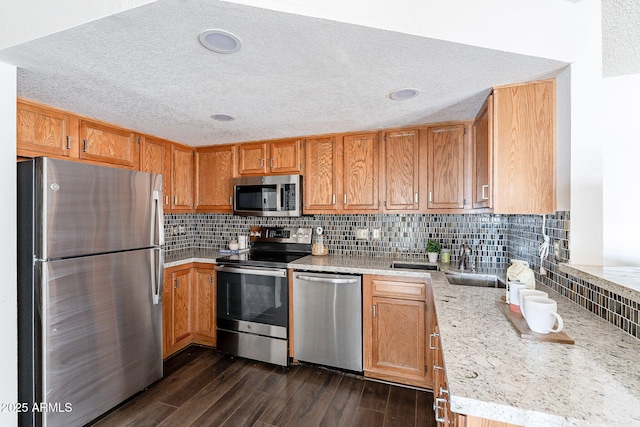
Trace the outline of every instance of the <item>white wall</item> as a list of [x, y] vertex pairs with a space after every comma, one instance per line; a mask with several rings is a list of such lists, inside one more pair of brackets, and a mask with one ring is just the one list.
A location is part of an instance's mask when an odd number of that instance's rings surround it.
[[[0, 270], [4, 279], [0, 287], [0, 313], [2, 313], [2, 327], [0, 327], [0, 343], [2, 343], [0, 354], [0, 403], [15, 403], [17, 399], [17, 289], [17, 265], [16, 246], [17, 242], [16, 227], [16, 164], [15, 159], [16, 147], [15, 143], [16, 137], [16, 68], [7, 64], [0, 62], [0, 119], [0, 183], [0, 199], [2, 203], [0, 210], [0, 233], [3, 242], [0, 246]], [[0, 411], [0, 425], [5, 426], [17, 424], [17, 417], [15, 413]]]
[[96, 0], [88, 1], [66, 0], [45, 1], [39, 0], [2, 0], [0, 4], [0, 49], [2, 49], [44, 36], [132, 8], [155, 1], [156, 0]]
[[629, 265], [640, 266], [640, 223], [639, 219], [640, 205], [640, 198], [637, 191], [640, 186], [640, 138], [634, 130], [640, 118], [640, 74], [606, 78], [603, 81], [603, 107], [602, 122], [604, 141], [604, 197], [603, 227], [604, 237], [604, 264], [609, 265]]
[[571, 62], [574, 58], [572, 33], [574, 26], [580, 24], [574, 19], [575, 7], [573, 2], [556, 0], [445, 0], [349, 0], [226, 0], [231, 2], [291, 13], [367, 26], [448, 41]]

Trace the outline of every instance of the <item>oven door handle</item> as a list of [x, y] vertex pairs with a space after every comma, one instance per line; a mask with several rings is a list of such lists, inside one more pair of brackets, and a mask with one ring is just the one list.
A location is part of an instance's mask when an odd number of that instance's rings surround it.
[[240, 274], [244, 274], [262, 276], [279, 277], [283, 277], [283, 278], [287, 276], [287, 270], [283, 269], [269, 269], [265, 268], [243, 267], [243, 268], [223, 266], [214, 266], [215, 271], [216, 271]]
[[296, 278], [303, 281], [314, 282], [318, 282], [330, 284], [352, 284], [359, 283], [360, 279], [358, 278], [333, 278], [321, 277], [302, 275], [301, 274], [296, 276]]

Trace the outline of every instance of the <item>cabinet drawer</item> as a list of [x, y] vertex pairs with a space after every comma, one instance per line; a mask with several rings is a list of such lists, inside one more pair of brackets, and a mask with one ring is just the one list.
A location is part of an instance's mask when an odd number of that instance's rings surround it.
[[372, 280], [372, 291], [374, 296], [388, 296], [400, 298], [421, 300], [425, 300], [426, 294], [426, 286], [424, 280], [417, 279], [413, 280], [404, 278], [401, 280], [393, 280], [388, 277], [374, 277]]

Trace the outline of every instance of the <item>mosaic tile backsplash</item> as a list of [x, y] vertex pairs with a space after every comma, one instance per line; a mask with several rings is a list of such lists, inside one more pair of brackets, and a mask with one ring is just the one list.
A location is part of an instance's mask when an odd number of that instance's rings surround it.
[[[640, 339], [639, 308], [637, 302], [629, 300], [592, 284], [559, 271], [559, 264], [569, 261], [570, 212], [558, 212], [554, 215], [545, 215], [545, 229], [551, 243], [548, 257], [542, 263], [538, 255], [538, 249], [543, 240], [541, 215], [444, 214], [382, 215], [318, 215], [295, 218], [276, 218], [242, 217], [219, 214], [166, 214], [165, 219], [166, 251], [194, 248], [226, 248], [229, 241], [236, 238], [238, 234], [248, 234], [250, 226], [270, 226], [313, 227], [322, 226], [325, 230], [325, 240], [332, 254], [351, 256], [374, 256], [426, 258], [424, 248], [428, 239], [438, 240], [442, 247], [451, 249], [451, 260], [456, 263], [461, 244], [467, 242], [472, 249], [474, 262], [479, 266], [499, 268], [508, 266], [510, 259], [522, 259], [528, 261], [534, 270], [538, 281], [558, 292], [575, 303], [587, 309], [635, 337]], [[357, 228], [367, 228], [368, 240], [357, 240], [355, 236]], [[378, 241], [371, 238], [375, 227], [381, 230], [381, 237]], [[554, 256], [553, 242], [558, 243], [559, 257]], [[541, 263], [547, 275], [540, 275]]]

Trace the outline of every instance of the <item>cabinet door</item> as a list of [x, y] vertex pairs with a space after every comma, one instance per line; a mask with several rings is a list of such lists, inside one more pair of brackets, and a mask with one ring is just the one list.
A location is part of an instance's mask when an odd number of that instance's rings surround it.
[[172, 202], [171, 209], [175, 211], [187, 212], [192, 210], [194, 205], [193, 189], [194, 167], [194, 150], [188, 147], [172, 144]]
[[235, 147], [231, 145], [202, 148], [196, 150], [196, 210], [201, 212], [232, 213], [232, 195], [233, 187], [232, 183], [234, 163], [234, 155]]
[[378, 137], [376, 133], [357, 135], [349, 135], [344, 137], [343, 148], [343, 211], [376, 211], [379, 207], [378, 187], [379, 183], [379, 150]]
[[371, 370], [383, 371], [423, 381], [425, 374], [425, 307], [423, 301], [406, 300], [378, 297], [373, 297], [373, 315], [372, 332], [373, 338]]
[[419, 184], [419, 139], [417, 130], [404, 130], [395, 132], [386, 132], [384, 138], [384, 153], [382, 160], [384, 167], [384, 187], [385, 207], [386, 211], [409, 210], [418, 210]]
[[146, 172], [154, 173], [163, 175], [163, 183], [164, 205], [165, 210], [170, 209], [171, 205], [171, 151], [171, 144], [163, 140], [147, 136], [142, 139], [141, 146], [141, 159], [140, 170]]
[[238, 146], [238, 172], [240, 176], [249, 175], [261, 175], [266, 173], [267, 159], [267, 143], [245, 143]]
[[428, 209], [464, 209], [464, 125], [453, 125], [451, 126], [434, 127], [428, 129], [428, 193]]
[[215, 306], [216, 302], [215, 291], [215, 276], [213, 268], [197, 267], [193, 269], [195, 275], [194, 280], [194, 295], [192, 308], [193, 320], [193, 325], [192, 332], [197, 335], [196, 339], [205, 339], [215, 345], [216, 330], [215, 315]]
[[77, 140], [77, 127], [75, 137], [71, 135], [71, 116], [59, 111], [38, 106], [23, 102], [17, 102], [17, 154], [21, 156], [30, 157], [42, 155], [61, 157], [78, 157]]
[[269, 143], [269, 166], [268, 164], [269, 173], [278, 174], [296, 174], [301, 172], [301, 142], [298, 138], [294, 140], [277, 141]]
[[171, 307], [170, 320], [171, 326], [169, 347], [171, 352], [187, 344], [191, 334], [191, 320], [190, 316], [191, 300], [191, 268], [181, 269], [183, 270], [174, 271], [171, 275], [171, 286], [169, 290], [172, 294], [171, 299]]
[[132, 131], [128, 130], [104, 125], [84, 120], [80, 120], [80, 137], [81, 141], [80, 150], [80, 159], [94, 161], [109, 164], [123, 166], [130, 168], [137, 168], [138, 146], [136, 135]]
[[492, 208], [492, 202], [492, 134], [493, 96], [490, 94], [485, 103], [481, 109], [473, 125], [473, 202], [473, 209], [486, 208]]
[[506, 214], [533, 214], [554, 213], [556, 205], [555, 104], [555, 79], [538, 82], [511, 86], [494, 89], [493, 102], [494, 111], [493, 122], [494, 158], [493, 208], [495, 213]]
[[338, 171], [339, 166], [338, 159], [338, 141], [332, 137], [325, 138], [307, 139], [305, 143], [305, 175], [303, 179], [304, 192], [304, 209], [305, 213], [323, 212], [327, 211], [331, 212], [337, 210], [338, 204], [337, 196], [339, 192], [338, 187]]

